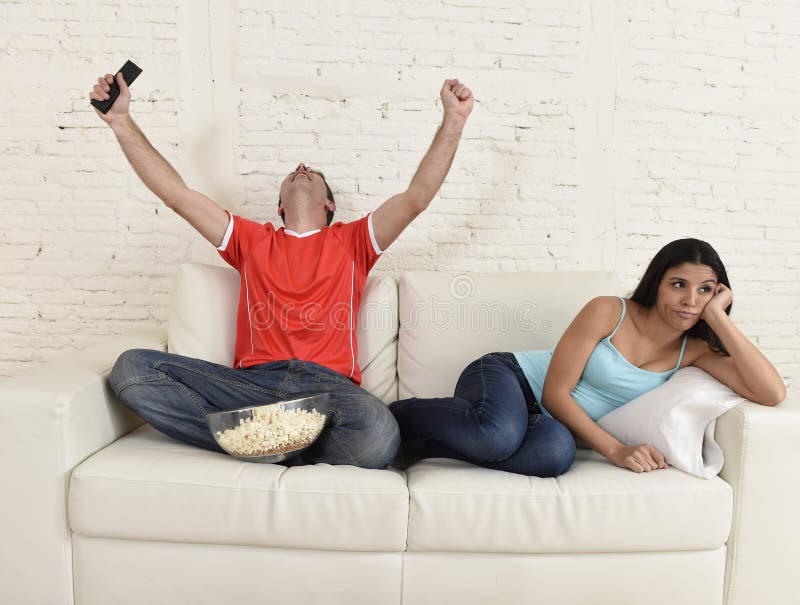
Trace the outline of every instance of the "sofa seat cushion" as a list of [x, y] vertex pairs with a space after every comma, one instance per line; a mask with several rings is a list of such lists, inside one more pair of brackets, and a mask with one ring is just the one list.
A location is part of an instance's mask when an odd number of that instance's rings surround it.
[[72, 530], [81, 536], [141, 540], [333, 550], [399, 552], [405, 549], [408, 512], [408, 495], [404, 474], [394, 470], [374, 470], [324, 464], [292, 467], [244, 462], [226, 455], [186, 445], [163, 435], [146, 425], [114, 442], [79, 465], [72, 475], [69, 493], [69, 517]]
[[615, 466], [593, 450], [578, 450], [574, 466], [558, 478], [538, 478], [491, 470], [451, 459], [430, 459], [417, 462], [407, 470], [410, 501], [408, 551], [427, 551], [531, 553], [574, 553], [712, 550], [726, 544], [732, 521], [732, 491], [729, 485], [718, 477], [701, 479], [672, 468], [638, 474]]

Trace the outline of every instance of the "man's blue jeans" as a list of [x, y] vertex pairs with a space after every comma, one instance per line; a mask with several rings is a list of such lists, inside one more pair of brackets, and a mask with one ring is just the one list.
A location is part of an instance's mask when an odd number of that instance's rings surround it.
[[395, 402], [389, 407], [399, 424], [403, 442], [425, 440], [424, 457], [448, 457], [467, 461], [485, 467], [532, 476], [553, 477], [565, 473], [574, 461], [576, 446], [572, 433], [560, 422], [541, 413], [529, 384], [512, 353], [490, 353], [469, 364], [458, 380], [453, 397], [428, 399], [412, 398]]
[[314, 363], [297, 360], [280, 361], [256, 365], [243, 369], [234, 369], [210, 362], [155, 350], [133, 349], [123, 353], [116, 362], [109, 378], [111, 387], [119, 399], [160, 432], [184, 442], [218, 452], [222, 451], [207, 428], [206, 417], [208, 413], [297, 398], [323, 392], [331, 394], [325, 410], [331, 412], [326, 429], [310, 449], [285, 462], [290, 465], [319, 463], [346, 464], [367, 468], [384, 468], [393, 460], [400, 442], [397, 424], [383, 402], [335, 371]]

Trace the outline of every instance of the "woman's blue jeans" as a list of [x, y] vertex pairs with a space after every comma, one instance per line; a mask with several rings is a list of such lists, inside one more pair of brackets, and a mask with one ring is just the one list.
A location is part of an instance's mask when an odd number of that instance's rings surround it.
[[448, 457], [467, 461], [481, 466], [530, 476], [555, 477], [567, 471], [574, 461], [576, 446], [572, 433], [561, 423], [541, 413], [528, 382], [512, 353], [490, 353], [467, 365], [458, 380], [453, 397], [428, 399], [412, 398], [391, 403], [390, 410], [398, 422], [403, 442], [425, 440], [424, 457]]
[[367, 468], [384, 468], [393, 460], [400, 442], [397, 424], [383, 402], [338, 373], [318, 364], [294, 359], [261, 364], [242, 369], [234, 369], [210, 362], [155, 350], [135, 349], [125, 352], [118, 358], [109, 377], [110, 386], [119, 399], [160, 432], [184, 442], [210, 450], [221, 452], [205, 422], [208, 413], [297, 398], [323, 392], [330, 394], [325, 411], [331, 412], [325, 430], [311, 448], [284, 463], [290, 465], [318, 463], [347, 464]]

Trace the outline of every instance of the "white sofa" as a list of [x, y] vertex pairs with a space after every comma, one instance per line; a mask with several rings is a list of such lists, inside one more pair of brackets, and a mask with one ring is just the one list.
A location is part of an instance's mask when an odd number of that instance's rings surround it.
[[[743, 402], [718, 420], [715, 437], [726, 453], [721, 476], [706, 481], [673, 469], [638, 474], [618, 468], [591, 450], [580, 449], [571, 471], [556, 479], [529, 478], [444, 459], [422, 460], [404, 471], [321, 465], [298, 467], [253, 464], [181, 444], [152, 430], [116, 400], [106, 381], [116, 357], [129, 347], [164, 349], [230, 364], [239, 275], [227, 268], [188, 264], [178, 270], [169, 330], [120, 336], [0, 383], [0, 462], [4, 484], [0, 525], [0, 602], [12, 604], [214, 604], [308, 603], [429, 604], [529, 603], [754, 605], [800, 603], [800, 583], [796, 578], [800, 527], [795, 511], [800, 493], [800, 402], [794, 393], [776, 409]], [[576, 272], [475, 275], [411, 272], [394, 279], [386, 276], [370, 277], [360, 314], [360, 356], [365, 386], [388, 403], [398, 397], [448, 395], [465, 363], [487, 351], [550, 347], [582, 304], [594, 295], [621, 293], [613, 274]]]

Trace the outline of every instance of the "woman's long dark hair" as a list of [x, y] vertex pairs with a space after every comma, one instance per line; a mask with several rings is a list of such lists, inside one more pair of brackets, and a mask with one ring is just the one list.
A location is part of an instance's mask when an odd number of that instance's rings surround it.
[[[659, 288], [664, 275], [670, 268], [686, 263], [706, 265], [715, 272], [718, 281], [730, 289], [730, 284], [726, 270], [719, 256], [710, 244], [704, 241], [692, 238], [687, 238], [673, 241], [663, 247], [651, 261], [630, 299], [643, 307], [649, 308], [655, 305]], [[686, 332], [690, 336], [700, 338], [708, 343], [711, 350], [729, 355], [727, 351], [719, 338], [705, 321], [701, 319], [691, 328]], [[725, 310], [725, 314], [730, 314], [732, 303]]]

